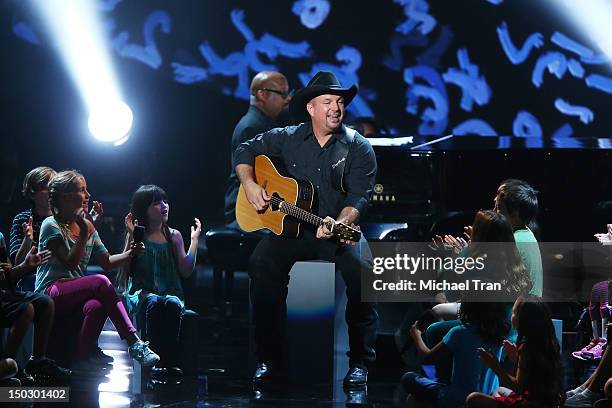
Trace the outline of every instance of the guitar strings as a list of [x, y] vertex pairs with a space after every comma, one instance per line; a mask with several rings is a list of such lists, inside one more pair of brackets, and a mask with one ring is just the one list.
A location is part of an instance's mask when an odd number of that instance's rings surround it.
[[312, 223], [318, 226], [319, 225], [323, 224], [323, 219], [320, 217], [303, 209], [292, 204], [275, 196], [272, 196], [270, 201], [279, 206], [279, 210], [283, 203], [286, 204], [286, 210], [292, 212], [288, 212], [289, 215], [296, 216], [296, 218], [305, 218], [304, 220]]
[[[277, 204], [280, 210], [287, 213], [287, 214], [303, 220], [309, 222], [318, 226], [323, 224], [324, 222], [323, 218], [320, 217], [282, 199], [276, 196], [272, 195], [270, 200], [273, 204]], [[339, 229], [342, 235], [352, 234], [353, 232], [350, 227], [340, 224], [341, 226], [337, 228]], [[289, 208], [281, 208], [283, 203]]]

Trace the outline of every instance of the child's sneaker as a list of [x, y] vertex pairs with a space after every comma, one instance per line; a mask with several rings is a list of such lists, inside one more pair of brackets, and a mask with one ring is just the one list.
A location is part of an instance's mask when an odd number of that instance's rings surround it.
[[71, 375], [71, 370], [59, 366], [54, 360], [44, 357], [45, 358], [36, 359], [30, 358], [26, 365], [26, 371], [38, 381], [51, 380], [58, 380], [66, 378]]
[[600, 360], [607, 342], [605, 338], [600, 338], [598, 344], [591, 348], [590, 350], [583, 352], [583, 356], [587, 359], [592, 360]]
[[583, 392], [585, 388], [582, 388], [582, 386], [580, 386], [566, 392], [566, 399], [568, 399], [579, 393]]
[[0, 387], [19, 387], [22, 385], [19, 379], [12, 377], [13, 378], [3, 379], [5, 380], [0, 380]]
[[149, 342], [144, 342], [141, 340], [139, 340], [133, 344], [129, 348], [129, 355], [134, 359], [142, 364], [142, 366], [148, 367], [156, 364], [160, 359], [160, 357], [148, 347]]
[[113, 362], [114, 358], [113, 357], [106, 354], [98, 347], [96, 347], [96, 348], [92, 354], [89, 358], [91, 362], [97, 362], [101, 364], [108, 364]]
[[565, 401], [565, 407], [592, 407], [594, 402], [601, 398], [601, 395], [596, 393], [590, 392], [588, 389], [580, 393], [576, 394]]
[[584, 360], [585, 358], [584, 353], [587, 352], [599, 344], [599, 342], [593, 338], [590, 341], [586, 346], [581, 349], [574, 352], [572, 352], [572, 356], [578, 359]]

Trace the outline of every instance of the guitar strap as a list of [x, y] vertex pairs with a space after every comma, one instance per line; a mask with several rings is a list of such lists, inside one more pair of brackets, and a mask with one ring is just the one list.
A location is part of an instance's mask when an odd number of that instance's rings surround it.
[[337, 190], [342, 192], [346, 192], [346, 186], [344, 182], [344, 173], [350, 147], [355, 138], [356, 132], [354, 129], [344, 126], [342, 127], [345, 134], [346, 143], [337, 140], [331, 153], [331, 163], [332, 168], [331, 173], [331, 179], [333, 187]]

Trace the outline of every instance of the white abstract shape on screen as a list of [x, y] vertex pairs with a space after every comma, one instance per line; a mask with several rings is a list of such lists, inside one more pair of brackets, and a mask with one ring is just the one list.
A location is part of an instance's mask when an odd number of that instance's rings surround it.
[[171, 30], [171, 22], [170, 17], [167, 12], [158, 10], [150, 14], [147, 18], [144, 25], [143, 32], [145, 41], [144, 45], [138, 45], [133, 43], [129, 43], [130, 35], [127, 31], [123, 31], [113, 38], [112, 43], [117, 52], [120, 56], [137, 60], [154, 69], [158, 69], [162, 63], [162, 58], [155, 40], [154, 32], [158, 26], [164, 34], [169, 34]]
[[292, 12], [299, 17], [302, 24], [309, 29], [316, 29], [323, 23], [329, 14], [331, 6], [329, 0], [297, 0], [292, 7]]

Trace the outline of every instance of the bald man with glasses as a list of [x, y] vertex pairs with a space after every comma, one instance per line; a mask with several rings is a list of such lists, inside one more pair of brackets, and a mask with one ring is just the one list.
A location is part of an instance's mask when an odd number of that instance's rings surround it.
[[[255, 75], [250, 85], [250, 105], [248, 111], [240, 120], [236, 126], [232, 138], [232, 154], [240, 144], [258, 135], [278, 126], [277, 119], [280, 114], [287, 109], [293, 93], [290, 89], [286, 77], [281, 73], [273, 71], [262, 71]], [[240, 184], [233, 166], [232, 167], [227, 190], [225, 196], [225, 221], [228, 227], [238, 228], [235, 215], [235, 204]]]

